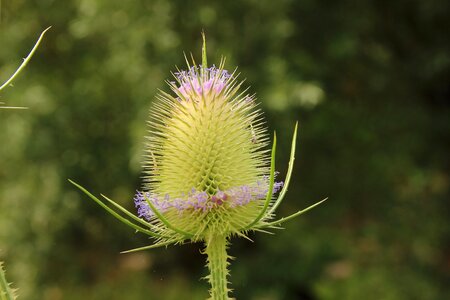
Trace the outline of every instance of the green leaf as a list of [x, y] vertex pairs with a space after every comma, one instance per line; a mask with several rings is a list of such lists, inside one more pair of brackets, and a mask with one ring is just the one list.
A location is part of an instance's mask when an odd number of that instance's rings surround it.
[[298, 122], [296, 122], [293, 135], [291, 147], [290, 159], [287, 173], [283, 187], [280, 193], [278, 198], [270, 209], [267, 215], [271, 215], [277, 208], [281, 203], [285, 196], [286, 192], [287, 192], [291, 177], [293, 169], [295, 157], [296, 144], [297, 134]]
[[144, 196], [147, 202], [151, 209], [159, 220], [168, 228], [180, 234], [185, 236], [187, 238], [191, 238], [195, 235], [194, 234], [184, 231], [172, 225], [158, 210], [148, 198], [144, 193]]
[[73, 181], [69, 179], [69, 182], [76, 186], [78, 188], [87, 195], [99, 205], [121, 222], [138, 231], [144, 233], [153, 237], [157, 237], [158, 238], [163, 237], [159, 234], [139, 226], [134, 223], [131, 222], [127, 219], [123, 217], [119, 214], [113, 210], [96, 197], [89, 192], [84, 188], [78, 184]]
[[265, 224], [260, 228], [275, 226], [275, 225], [279, 225], [285, 222], [303, 214], [319, 205], [327, 200], [329, 198], [326, 198], [306, 208], [286, 217], [284, 217], [276, 221], [275, 221]]
[[265, 215], [271, 201], [273, 192], [275, 167], [275, 163], [276, 145], [277, 141], [276, 137], [276, 133], [274, 133], [274, 139], [271, 156], [270, 178], [269, 188], [267, 193], [265, 202], [263, 207], [260, 213], [255, 219], [255, 220], [246, 226], [243, 230], [247, 230], [249, 229], [259, 222]]
[[148, 222], [147, 222], [141, 218], [138, 217], [121, 206], [117, 203], [106, 196], [102, 194], [100, 195], [111, 204], [121, 211], [129, 217], [145, 226], [150, 227], [155, 227], [154, 225]]
[[177, 240], [171, 240], [169, 241], [156, 243], [154, 244], [133, 249], [120, 252], [122, 254], [130, 253], [135, 252], [151, 249], [157, 248], [170, 245], [178, 242]]

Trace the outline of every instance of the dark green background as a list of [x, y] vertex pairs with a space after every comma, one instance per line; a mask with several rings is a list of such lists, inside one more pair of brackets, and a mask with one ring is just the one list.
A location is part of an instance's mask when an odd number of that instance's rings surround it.
[[42, 0], [38, 1], [2, 0], [0, 26], [0, 82], [6, 80], [26, 55], [41, 31], [48, 26], [52, 26], [32, 61], [11, 88], [4, 89], [0, 100], [10, 105], [27, 106], [29, 110], [0, 110], [0, 260], [5, 260], [9, 277], [20, 290], [21, 299], [203, 299], [207, 297], [208, 283], [200, 278], [207, 274], [200, 244], [148, 251], [132, 255], [119, 255], [120, 251], [151, 243], [146, 237], [135, 233], [102, 211], [67, 182], [70, 177], [96, 194], [104, 193], [132, 210], [134, 191], [140, 187], [140, 165], [146, 128], [145, 121], [158, 88], [167, 89], [164, 82], [176, 66], [184, 66], [183, 50], [200, 58], [201, 30], [207, 33], [209, 61], [218, 63], [222, 54], [226, 57], [229, 70], [237, 65], [252, 94], [256, 92], [270, 129], [278, 132], [280, 144], [277, 165], [283, 177], [286, 170], [290, 139], [295, 121], [300, 121], [299, 143], [292, 187], [278, 214], [282, 217], [328, 196], [330, 200], [320, 207], [289, 223], [274, 236], [261, 234], [251, 235], [254, 243], [233, 238], [230, 253], [236, 257], [231, 266], [232, 285], [236, 299], [276, 300], [281, 299], [444, 299], [450, 278], [449, 197], [450, 84], [449, 2], [444, 0], [410, 1], [324, 1], [300, 0], [194, 1]]

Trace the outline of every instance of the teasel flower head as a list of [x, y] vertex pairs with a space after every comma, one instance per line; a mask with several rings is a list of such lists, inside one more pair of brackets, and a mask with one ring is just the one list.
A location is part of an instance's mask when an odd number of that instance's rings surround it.
[[[219, 66], [189, 65], [187, 70], [179, 70], [173, 74], [175, 80], [167, 81], [172, 93], [161, 92], [157, 97], [157, 101], [150, 113], [149, 132], [146, 163], [146, 181], [143, 188], [145, 192], [138, 192], [134, 200], [141, 216], [153, 223], [162, 235], [166, 235], [167, 227], [155, 213], [155, 209], [164, 215], [169, 223], [185, 232], [190, 232], [193, 240], [205, 240], [209, 234], [219, 233], [225, 236], [246, 232], [247, 227], [259, 214], [269, 191], [270, 183], [270, 154], [267, 150], [268, 134], [263, 122], [261, 111], [256, 107], [255, 98], [240, 88], [242, 84], [236, 71], [230, 72], [223, 67], [226, 61], [222, 60]], [[271, 195], [283, 184], [278, 182], [271, 190]]]
[[208, 65], [206, 57], [206, 43], [204, 38], [201, 64], [186, 59], [187, 68], [173, 73], [173, 79], [167, 81], [170, 91], [160, 91], [150, 113], [144, 168], [144, 184], [134, 197], [134, 202], [137, 209], [137, 216], [102, 194], [103, 202], [78, 184], [74, 184], [105, 209], [127, 225], [154, 238], [153, 244], [124, 252], [130, 252], [189, 242], [204, 242], [206, 246], [204, 252], [208, 257], [208, 263], [211, 299], [228, 299], [228, 258], [226, 251], [231, 236], [247, 237], [248, 231], [261, 231], [266, 232], [320, 204], [323, 200], [292, 215], [274, 221], [275, 211], [285, 196], [292, 173], [296, 143], [297, 125], [294, 130], [289, 164], [285, 182], [276, 181], [275, 162], [276, 138], [274, 133], [271, 150], [269, 146], [270, 140], [261, 110], [257, 106], [255, 96], [248, 93], [236, 69], [230, 70], [225, 67], [225, 58], [217, 65]]

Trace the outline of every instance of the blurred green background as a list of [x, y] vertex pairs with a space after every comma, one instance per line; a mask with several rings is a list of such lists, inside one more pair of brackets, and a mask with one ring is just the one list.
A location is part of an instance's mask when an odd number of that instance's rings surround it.
[[232, 286], [236, 299], [280, 300], [285, 299], [444, 299], [450, 282], [449, 172], [450, 168], [450, 56], [449, 27], [450, 1], [441, 0], [380, 1], [266, 0], [221, 1], [15, 0], [2, 0], [0, 15], [0, 82], [5, 81], [26, 55], [43, 29], [52, 26], [31, 62], [17, 80], [1, 94], [1, 101], [13, 106], [27, 106], [28, 110], [0, 110], [0, 260], [5, 260], [9, 279], [20, 289], [21, 299], [203, 299], [207, 297], [205, 258], [200, 252], [200, 243], [121, 256], [120, 251], [149, 244], [147, 237], [133, 232], [108, 215], [67, 182], [70, 177], [96, 194], [103, 193], [132, 210], [132, 196], [140, 186], [141, 160], [148, 113], [158, 88], [167, 89], [164, 82], [176, 66], [184, 66], [183, 50], [200, 58], [201, 29], [207, 33], [209, 61], [218, 63], [221, 55], [226, 56], [228, 69], [238, 66], [252, 93], [256, 93], [267, 118], [269, 129], [278, 131], [280, 143], [277, 165], [282, 175], [286, 170], [290, 139], [295, 121], [300, 120], [299, 144], [292, 187], [278, 215], [286, 215], [328, 196], [330, 201], [288, 224], [274, 236], [260, 234], [252, 235], [253, 242], [233, 238], [230, 253], [236, 257], [231, 266]]

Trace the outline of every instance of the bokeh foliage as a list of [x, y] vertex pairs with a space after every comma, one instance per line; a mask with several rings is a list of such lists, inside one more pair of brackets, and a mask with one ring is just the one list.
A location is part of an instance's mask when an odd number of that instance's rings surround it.
[[17, 67], [43, 29], [52, 26], [36, 55], [23, 74], [0, 97], [7, 104], [30, 107], [25, 111], [0, 110], [0, 260], [7, 260], [9, 278], [18, 287], [23, 299], [206, 299], [207, 283], [197, 279], [204, 274], [204, 258], [196, 245], [157, 250], [131, 255], [118, 255], [119, 251], [149, 243], [145, 237], [135, 234], [104, 213], [67, 183], [68, 177], [98, 193], [104, 193], [131, 210], [134, 191], [140, 187], [140, 167], [147, 114], [154, 96], [176, 66], [184, 66], [183, 51], [200, 55], [201, 29], [207, 33], [210, 61], [218, 62], [221, 55], [226, 56], [230, 68], [237, 66], [262, 103], [271, 130], [277, 130], [280, 145], [277, 164], [282, 175], [286, 171], [290, 137], [295, 119], [300, 121], [300, 139], [292, 186], [279, 214], [288, 214], [329, 195], [330, 199], [325, 205], [290, 223], [275, 236], [253, 235], [254, 243], [235, 240], [230, 251], [237, 258], [231, 269], [236, 298], [246, 299], [443, 299], [450, 274], [449, 179], [450, 95], [448, 82], [450, 77], [449, 2], [442, 0], [418, 1], [322, 1], [300, 0], [192, 1], [42, 0], [38, 1], [2, 0], [1, 5], [0, 34], [0, 82]]

